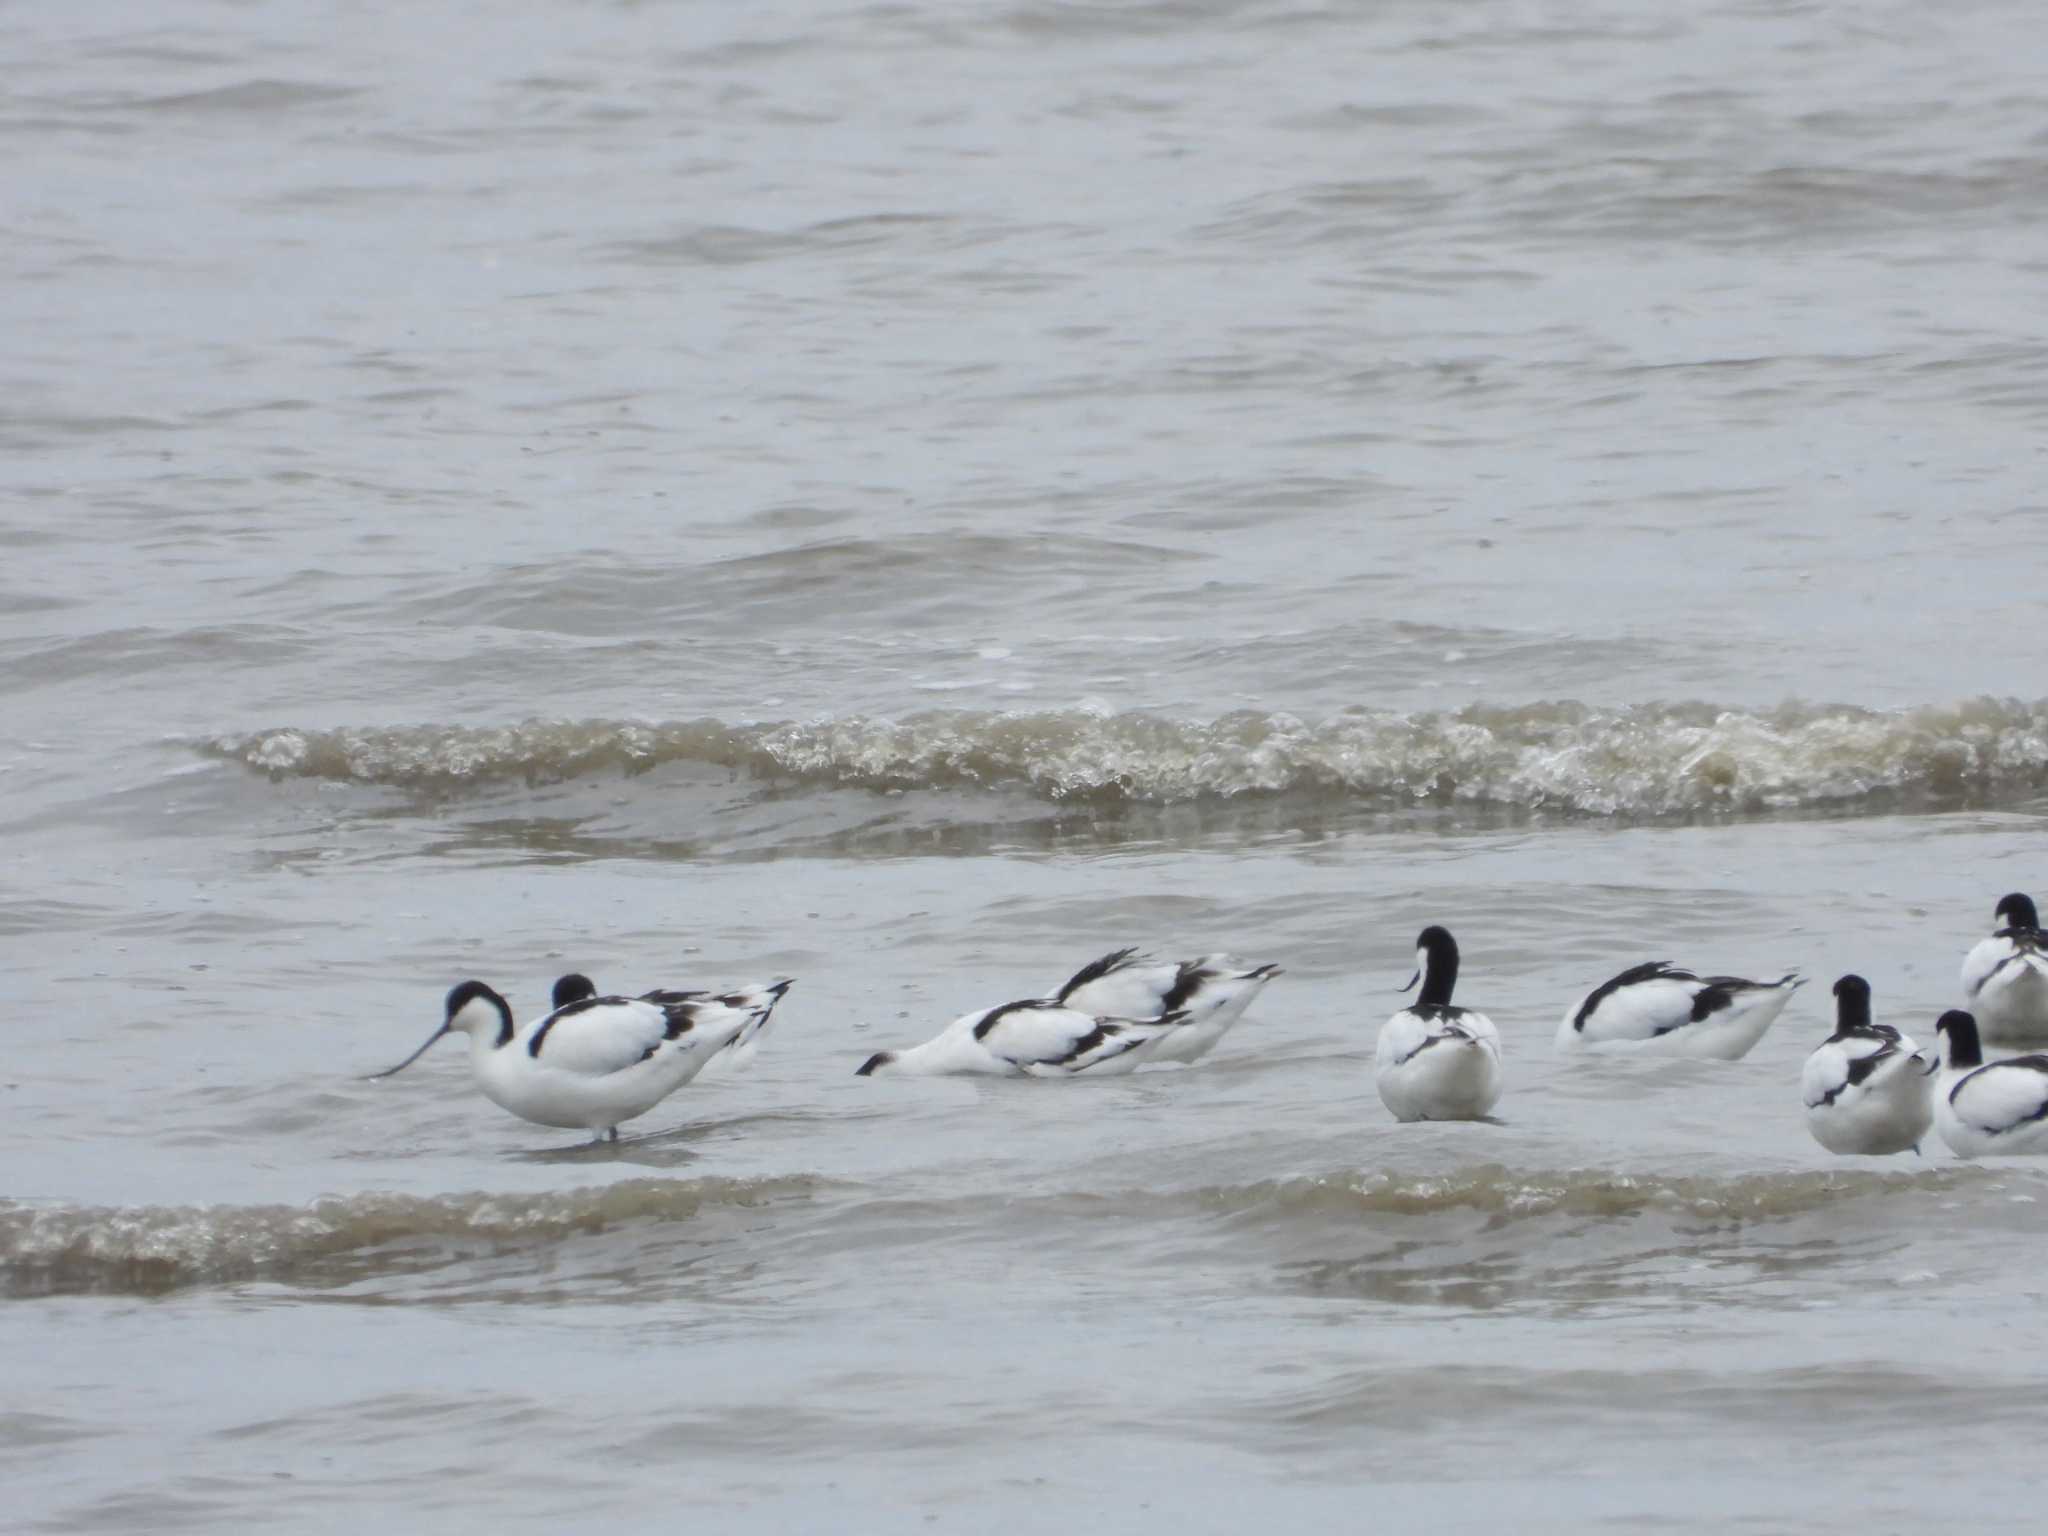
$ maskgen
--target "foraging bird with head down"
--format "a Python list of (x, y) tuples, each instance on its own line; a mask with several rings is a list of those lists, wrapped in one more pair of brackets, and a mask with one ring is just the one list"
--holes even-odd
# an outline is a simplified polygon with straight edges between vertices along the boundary
[(385, 1079), (413, 1064), (446, 1034), (468, 1036), (472, 1073), (485, 1096), (514, 1115), (541, 1125), (590, 1130), (599, 1139), (617, 1140), (619, 1125), (643, 1115), (694, 1078), (712, 1058), (751, 1030), (758, 1031), (792, 982), (721, 996), (689, 996), (667, 1001), (589, 995), (573, 998), (521, 1029), (504, 997), (485, 983), (471, 979), (447, 993), (441, 1026), (405, 1062), (372, 1076)]

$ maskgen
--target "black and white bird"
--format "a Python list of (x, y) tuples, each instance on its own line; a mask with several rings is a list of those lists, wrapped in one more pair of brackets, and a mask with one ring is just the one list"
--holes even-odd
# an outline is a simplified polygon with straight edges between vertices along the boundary
[(1241, 1017), (1267, 981), (1281, 973), (1276, 963), (1246, 968), (1225, 954), (1214, 954), (1187, 961), (1157, 961), (1131, 947), (1107, 953), (1072, 975), (1051, 999), (1059, 1004), (1095, 1017), (1146, 1020), (1181, 1011), (1188, 1017), (1181, 1027), (1161, 1036), (1146, 1054), (1146, 1062), (1192, 1062), (1208, 1052)]
[(1181, 1027), (1188, 1015), (1176, 1011), (1148, 1020), (1099, 1017), (1041, 997), (971, 1012), (953, 1021), (932, 1039), (916, 1047), (873, 1054), (855, 1072), (862, 1076), (892, 1073), (927, 1076), (970, 1075), (1057, 1077), (1116, 1075), (1134, 1070), (1144, 1058), (1146, 1049)]
[(1485, 1117), (1501, 1095), (1502, 1079), (1498, 1031), (1486, 1015), (1451, 1003), (1460, 963), (1458, 944), (1445, 928), (1433, 925), (1423, 930), (1417, 941), (1417, 972), (1407, 986), (1421, 985), (1415, 1004), (1392, 1015), (1382, 1027), (1377, 1041), (1375, 1079), (1382, 1101), (1399, 1121), (1479, 1119)]
[(1969, 1012), (1953, 1010), (1943, 1014), (1935, 1027), (1943, 1042), (1943, 1068), (1935, 1089), (1935, 1125), (1940, 1137), (1960, 1157), (2048, 1154), (2048, 1055), (2027, 1055), (1984, 1064), (1977, 1023)]
[(2029, 896), (2015, 892), (2002, 898), (1995, 908), (1993, 933), (1973, 946), (1963, 961), (1961, 979), (1966, 1003), (1975, 1016), (1983, 1041), (2006, 1044), (2048, 1043), (2048, 941), (2039, 928), (2036, 906)]
[(1748, 1053), (1777, 1018), (1804, 979), (1792, 972), (1771, 983), (1729, 976), (1703, 976), (1661, 960), (1634, 966), (1583, 995), (1566, 1011), (1556, 1035), (1556, 1047), (1561, 1052), (1649, 1053), (1734, 1061)]
[(373, 1077), (386, 1078), (408, 1067), (448, 1033), (468, 1035), (474, 1079), (486, 1097), (513, 1114), (540, 1125), (591, 1130), (599, 1139), (617, 1139), (617, 1126), (644, 1114), (694, 1078), (711, 1059), (750, 1030), (758, 1031), (791, 982), (785, 981), (733, 998), (683, 997), (671, 1002), (591, 995), (572, 999), (523, 1029), (516, 1026), (508, 1002), (490, 986), (472, 979), (448, 992), (442, 1025), (404, 1062)]
[(1837, 1021), (1835, 1031), (1807, 1057), (1800, 1084), (1808, 1129), (1825, 1149), (1843, 1155), (1882, 1155), (1917, 1149), (1933, 1121), (1933, 1075), (1941, 1065), (1936, 1054), (1919, 1052), (1914, 1041), (1893, 1027), (1872, 1023), (1869, 983), (1852, 973), (1836, 981)]
[[(791, 983), (782, 980), (767, 987), (750, 984), (719, 993), (701, 989), (682, 990), (660, 989), (638, 995), (638, 1000), (665, 1006), (685, 1002), (695, 1002), (714, 997), (731, 1006), (745, 1008), (755, 1015), (754, 1021), (723, 1049), (716, 1053), (702, 1068), (700, 1075), (723, 1078), (751, 1063), (771, 1019), (775, 1003)], [(598, 996), (598, 990), (592, 979), (580, 973), (568, 973), (556, 979), (551, 998), (555, 1009)]]

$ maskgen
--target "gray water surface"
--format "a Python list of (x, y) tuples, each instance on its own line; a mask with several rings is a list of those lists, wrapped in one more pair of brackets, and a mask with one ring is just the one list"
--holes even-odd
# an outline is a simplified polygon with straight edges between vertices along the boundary
[[(1801, 1127), (1796, 1076), (1845, 970), (1871, 978), (1881, 1018), (1925, 1035), (2000, 894), (2033, 889), (2048, 799), (2048, 689), (2040, 680), (2048, 79), (2027, 5), (1075, 4), (169, 4), (0, 15), (0, 788), (0, 951), (12, 1024), (0, 1087), (0, 1472), (23, 1530), (712, 1529), (1235, 1530), (1249, 1523), (1469, 1530), (2033, 1530), (2046, 1182), (2025, 1163), (1830, 1159)], [(496, 982), (526, 1017), (570, 967), (620, 989), (798, 978), (750, 1072), (693, 1085), (609, 1148), (523, 1124), (481, 1100), (453, 1046), (383, 1083), (466, 975)], [(856, 1079), (855, 1064), (1129, 944), (1282, 964), (1248, 1019), (1198, 1067), (1070, 1083)], [(1812, 982), (1746, 1062), (1559, 1064), (1549, 1039), (1568, 1001), (1628, 964), (1656, 959)], [(1371, 1045), (1429, 921), (1464, 941), (1460, 996), (1500, 1024), (1509, 1075), (1499, 1126), (1394, 1126), (1371, 1086)]]

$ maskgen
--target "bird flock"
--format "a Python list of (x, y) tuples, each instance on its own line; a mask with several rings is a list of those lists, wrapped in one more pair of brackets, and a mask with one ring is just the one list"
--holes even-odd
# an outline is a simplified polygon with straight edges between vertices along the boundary
[[(2016, 892), (1997, 902), (1992, 933), (1968, 951), (1961, 972), (1965, 1009), (1946, 1011), (1934, 1025), (1940, 1047), (1929, 1052), (1894, 1027), (1873, 1022), (1869, 982), (1851, 973), (1834, 983), (1836, 1028), (1808, 1057), (1800, 1077), (1806, 1124), (1820, 1146), (1840, 1155), (1887, 1155), (1917, 1149), (1931, 1127), (1959, 1157), (2048, 1153), (2048, 1054), (1985, 1061), (1986, 1045), (2048, 1044), (2048, 944), (2032, 899)], [(447, 993), (441, 1025), (413, 1054), (375, 1079), (402, 1072), (448, 1033), (468, 1036), (473, 1075), (484, 1096), (518, 1117), (546, 1126), (589, 1130), (602, 1141), (700, 1075), (741, 1069), (753, 1056), (790, 979), (718, 992), (657, 990), (631, 997), (601, 993), (588, 977), (573, 972), (555, 982), (550, 1012), (521, 1028), (504, 996), (482, 981), (465, 981)], [(1157, 1063), (1191, 1063), (1212, 1050), (1281, 969), (1272, 963), (1246, 967), (1224, 955), (1163, 962), (1124, 947), (1087, 964), (1053, 992), (966, 1013), (923, 1044), (869, 1055), (856, 1075), (1109, 1076)], [(1791, 972), (1771, 982), (1696, 973), (1660, 960), (1631, 967), (1588, 991), (1567, 1009), (1555, 1036), (1560, 1053), (1640, 1054), (1734, 1061), (1755, 1047), (1804, 980)], [(1500, 1033), (1485, 1013), (1453, 1003), (1461, 953), (1449, 930), (1432, 924), (1416, 940), (1415, 1001), (1386, 1020), (1377, 1039), (1374, 1080), (1384, 1105), (1401, 1122), (1488, 1119), (1504, 1088)]]

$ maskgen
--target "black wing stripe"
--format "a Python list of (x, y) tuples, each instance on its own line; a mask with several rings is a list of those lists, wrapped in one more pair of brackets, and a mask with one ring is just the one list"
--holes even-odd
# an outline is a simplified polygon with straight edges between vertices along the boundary
[(1112, 1038), (1111, 1027), (1098, 1022), (1094, 1028), (1076, 1039), (1068, 1051), (1062, 1056), (1050, 1059), (1050, 1065), (1067, 1065), (1093, 1050), (1103, 1045)]
[(1694, 997), (1690, 1013), (1690, 1022), (1700, 1022), (1733, 1005), (1738, 990), (1747, 990), (1751, 984), (1734, 978), (1711, 978)]
[(1179, 968), (1173, 985), (1162, 1000), (1161, 1012), (1171, 1012), (1183, 1009), (1205, 982), (1220, 973), (1210, 971), (1197, 962), (1182, 962)]

